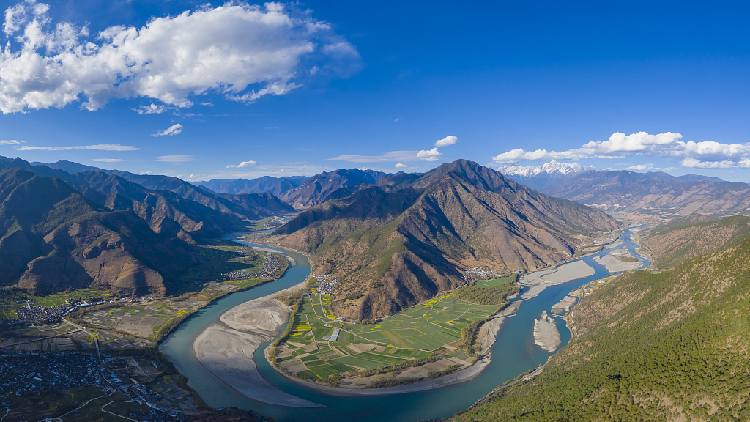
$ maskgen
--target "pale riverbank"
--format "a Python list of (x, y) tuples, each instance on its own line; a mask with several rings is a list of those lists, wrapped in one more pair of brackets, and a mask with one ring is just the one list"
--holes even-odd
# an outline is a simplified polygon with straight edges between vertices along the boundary
[(199, 335), (193, 344), (193, 350), (197, 359), (208, 371), (240, 393), (250, 398), (267, 403), (291, 407), (319, 407), (319, 405), (281, 391), (269, 383), (261, 376), (252, 355), (260, 345), (277, 336), (288, 320), (291, 309), (273, 297), (305, 287), (303, 282), (294, 286), (271, 295), (252, 300), (230, 308), (219, 318), (224, 325), (212, 324)]
[(642, 265), (640, 260), (632, 262), (621, 261), (620, 256), (626, 259), (634, 257), (625, 249), (614, 249), (607, 255), (603, 257), (595, 257), (594, 260), (598, 263), (605, 266), (610, 273), (620, 272), (638, 268)]
[(519, 285), (529, 287), (529, 289), (521, 295), (521, 299), (525, 300), (535, 297), (549, 286), (565, 283), (572, 280), (590, 276), (594, 274), (596, 270), (582, 260), (578, 260), (551, 268), (523, 275), (519, 281)]

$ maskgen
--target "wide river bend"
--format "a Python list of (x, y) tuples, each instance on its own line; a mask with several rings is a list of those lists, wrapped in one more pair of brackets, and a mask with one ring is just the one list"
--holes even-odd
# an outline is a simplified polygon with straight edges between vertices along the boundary
[[(279, 280), (228, 296), (199, 311), (170, 334), (160, 347), (208, 405), (215, 407), (236, 407), (254, 410), (279, 422), (290, 421), (328, 422), (333, 421), (395, 421), (410, 422), (448, 417), (467, 408), (502, 383), (545, 362), (551, 354), (535, 345), (533, 334), (534, 321), (545, 311), (549, 314), (552, 307), (572, 290), (591, 281), (610, 274), (603, 265), (596, 263), (593, 257), (606, 255), (612, 249), (627, 248), (631, 254), (642, 261), (644, 268), (649, 261), (635, 252), (637, 245), (631, 240), (632, 232), (629, 228), (621, 237), (622, 241), (596, 254), (579, 258), (596, 270), (593, 275), (548, 287), (537, 296), (523, 301), (515, 316), (505, 319), (491, 350), (492, 361), (479, 375), (468, 381), (431, 390), (400, 394), (369, 396), (331, 396), (306, 387), (290, 380), (273, 369), (263, 356), (267, 343), (257, 349), (254, 359), (262, 376), (276, 387), (291, 394), (325, 406), (317, 408), (291, 408), (258, 402), (240, 394), (206, 370), (193, 354), (193, 342), (208, 325), (219, 323), (220, 316), (229, 309), (244, 302), (271, 294), (304, 281), (311, 272), (306, 256), (287, 250), (282, 251), (297, 261)], [(555, 318), (561, 337), (561, 347), (567, 344), (571, 336), (562, 318)]]

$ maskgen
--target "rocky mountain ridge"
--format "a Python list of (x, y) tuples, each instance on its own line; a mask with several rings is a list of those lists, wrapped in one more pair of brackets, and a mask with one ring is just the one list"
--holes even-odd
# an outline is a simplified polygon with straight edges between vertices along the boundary
[(547, 197), (504, 177), (501, 173), (466, 160), (458, 160), (421, 175), (394, 175), (383, 178), (376, 185), (363, 187), (347, 197), (329, 201), (306, 210), (276, 232), (278, 242), (284, 246), (310, 253), (317, 273), (335, 273), (342, 280), (332, 301), (336, 314), (356, 319), (387, 316), (441, 291), (449, 290), (463, 284), (462, 271), (474, 266), (483, 266), (505, 272), (538, 268), (565, 261), (571, 257), (584, 238), (597, 233), (611, 232), (618, 224), (602, 212), (570, 201)]
[(193, 246), (180, 238), (178, 228), (157, 232), (131, 210), (110, 211), (86, 199), (82, 194), (60, 179), (40, 176), (22, 169), (12, 168), (0, 171), (0, 285), (14, 285), (35, 294), (47, 294), (70, 288), (90, 287), (114, 290), (122, 294), (149, 294), (162, 295), (175, 289), (178, 274), (195, 261), (196, 252)]

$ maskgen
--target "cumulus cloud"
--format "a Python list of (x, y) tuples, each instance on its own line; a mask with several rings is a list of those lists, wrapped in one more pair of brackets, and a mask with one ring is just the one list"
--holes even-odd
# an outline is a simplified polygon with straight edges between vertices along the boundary
[(398, 163), (394, 166), (397, 168), (405, 168), (408, 166), (402, 163)]
[(175, 124), (163, 131), (158, 131), (155, 133), (151, 135), (155, 137), (164, 136), (171, 136), (179, 134), (182, 132), (183, 126), (180, 124)]
[(120, 159), (108, 158), (99, 158), (97, 159), (93, 159), (93, 161), (102, 162), (112, 163), (124, 161), (125, 160)]
[(62, 106), (83, 100), (82, 106), (90, 110), (100, 109), (112, 98), (149, 97), (171, 106), (188, 107), (193, 104), (193, 97), (211, 92), (220, 93), (233, 100), (251, 102), (265, 95), (282, 95), (302, 85), (297, 79), (313, 76), (306, 70), (316, 61), (322, 73), (337, 74), (336, 69), (358, 67), (361, 60), (355, 46), (336, 35), (328, 24), (314, 20), (309, 13), (298, 12), (278, 3), (268, 3), (262, 6), (236, 1), (214, 8), (206, 7), (172, 16), (151, 19), (144, 27), (112, 26), (90, 37), (87, 27), (78, 27), (68, 22), (52, 23), (47, 5), (28, 0), (6, 9), (3, 30), (9, 41), (0, 54), (0, 111), (7, 113)]
[(750, 159), (746, 158), (737, 163), (731, 160), (709, 161), (705, 161), (699, 160), (695, 158), (690, 157), (682, 160), (680, 164), (684, 167), (687, 167), (705, 169), (720, 169), (736, 167), (749, 167)]
[(161, 105), (155, 105), (153, 103), (147, 106), (142, 106), (138, 108), (131, 109), (135, 111), (139, 114), (160, 114), (168, 110), (168, 107)]
[(118, 144), (95, 144), (97, 145), (81, 146), (43, 147), (35, 146), (23, 146), (14, 148), (18, 151), (43, 150), (53, 151), (74, 150), (92, 150), (115, 151), (133, 151), (138, 150), (141, 148), (130, 146), (126, 146)]
[(445, 147), (447, 146), (456, 144), (458, 142), (458, 138), (455, 136), (448, 136), (444, 138), (439, 140), (435, 143), (435, 147)]
[(226, 168), (240, 168), (257, 165), (257, 162), (254, 160), (247, 160), (249, 161), (244, 161), (239, 164), (235, 165), (227, 165)]
[(182, 163), (192, 161), (196, 158), (191, 155), (166, 155), (164, 156), (159, 156), (156, 161), (174, 163)]
[(625, 168), (627, 170), (657, 170), (659, 169), (655, 167), (653, 163), (646, 163), (648, 164), (636, 165), (631, 165)]
[(682, 134), (669, 132), (653, 135), (643, 132), (639, 132), (628, 135), (621, 133), (615, 133), (606, 141), (592, 141), (583, 145), (579, 148), (562, 151), (549, 151), (545, 149), (538, 149), (534, 151), (527, 151), (523, 149), (513, 149), (493, 157), (493, 161), (497, 163), (516, 163), (523, 160), (570, 160), (592, 158), (621, 158), (635, 155), (650, 156), (666, 158), (682, 158), (682, 166), (704, 168), (726, 168), (721, 166), (737, 167), (742, 160), (750, 155), (750, 144), (726, 144), (713, 141), (696, 142), (692, 141), (682, 141)]
[(442, 156), (442, 153), (438, 151), (438, 147), (436, 147), (429, 150), (422, 150), (417, 153), (417, 158), (427, 161), (436, 161), (441, 154)]

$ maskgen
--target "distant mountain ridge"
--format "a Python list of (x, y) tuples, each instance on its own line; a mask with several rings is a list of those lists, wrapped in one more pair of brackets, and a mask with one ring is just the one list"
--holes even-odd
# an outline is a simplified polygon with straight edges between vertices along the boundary
[(278, 197), (290, 190), (296, 188), (309, 178), (304, 176), (278, 177), (265, 176), (255, 179), (212, 179), (208, 181), (198, 183), (198, 185), (205, 187), (217, 193), (241, 194), (246, 193), (270, 193)]
[(501, 173), (466, 160), (441, 165), (422, 175), (393, 175), (382, 178), (376, 185), (362, 186), (349, 196), (323, 203), (304, 211), (286, 225), (277, 230), (277, 239), (282, 245), (310, 253), (316, 273), (334, 273), (341, 279), (333, 298), (332, 305), (337, 315), (358, 319), (387, 316), (441, 291), (449, 290), (463, 284), (462, 272), (471, 267), (484, 266), (500, 271), (509, 271), (538, 268), (568, 260), (585, 236), (612, 231), (618, 224), (604, 213), (570, 201), (545, 196), (504, 177)]
[(629, 171), (597, 171), (575, 173), (541, 189), (543, 193), (586, 204), (595, 205), (611, 211), (615, 210), (632, 212), (650, 209), (669, 209), (675, 213), (685, 215), (695, 213), (714, 214), (746, 211), (750, 204), (750, 185), (738, 182), (727, 182), (719, 179), (693, 175), (675, 177), (663, 172), (640, 173)]
[(296, 209), (303, 209), (317, 205), (326, 201), (330, 195), (339, 189), (344, 188), (351, 188), (360, 183), (370, 184), (374, 184), (388, 175), (383, 172), (371, 170), (347, 169), (340, 169), (329, 172), (326, 172), (313, 176), (297, 187), (289, 190), (280, 196), (281, 200), (291, 205)]
[[(59, 178), (78, 190), (87, 198), (111, 210), (120, 210), (131, 209), (148, 223), (153, 230), (158, 232), (164, 229), (179, 235), (186, 241), (192, 241), (192, 237), (216, 237), (224, 233), (244, 228), (243, 219), (255, 220), (272, 215), (294, 211), (293, 209), (270, 194), (247, 194), (239, 195), (217, 194), (192, 185), (178, 178), (152, 175), (136, 175), (128, 172), (116, 171), (86, 171), (73, 174), (61, 169), (54, 169), (44, 165), (32, 165), (26, 161), (18, 159), (0, 159), (0, 168), (20, 168), (41, 176)], [(70, 170), (78, 168), (65, 162), (59, 166)]]
[(584, 166), (577, 163), (562, 163), (552, 160), (551, 162), (542, 164), (541, 166), (519, 166), (515, 165), (499, 167), (498, 169), (503, 175), (531, 188), (536, 190), (540, 190), (573, 174), (578, 173), (597, 170), (592, 166)]

